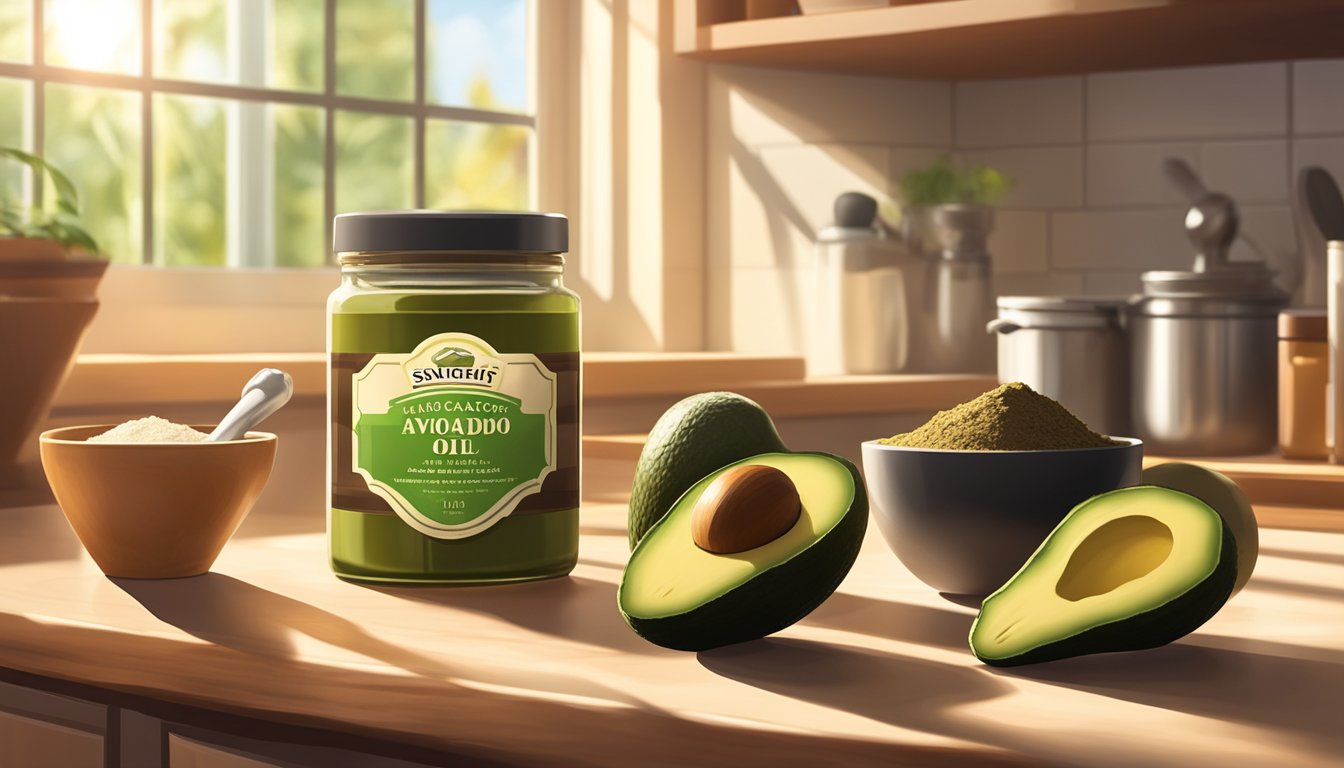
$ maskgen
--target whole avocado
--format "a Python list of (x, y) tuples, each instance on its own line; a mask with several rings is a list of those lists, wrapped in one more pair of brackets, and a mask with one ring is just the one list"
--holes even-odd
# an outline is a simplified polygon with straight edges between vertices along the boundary
[(629, 506), (628, 525), (629, 542), (632, 549), (650, 528), (663, 518), (682, 494), (707, 475), (728, 465), (754, 455), (787, 450), (768, 414), (754, 401), (732, 392), (710, 392), (690, 396), (676, 403), (662, 415), (651, 430), (637, 463)]

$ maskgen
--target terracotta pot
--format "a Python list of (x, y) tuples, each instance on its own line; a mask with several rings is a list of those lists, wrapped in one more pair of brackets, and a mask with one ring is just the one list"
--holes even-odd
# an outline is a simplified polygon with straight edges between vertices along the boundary
[(73, 364), (79, 347), (98, 306), (96, 299), (22, 298), (0, 295), (0, 390), (5, 396), (4, 408), (0, 408), (0, 468), (12, 465), (20, 450), (46, 416), (52, 401)]
[(16, 261), (0, 259), (0, 296), (60, 298), (74, 299), (94, 297), (109, 263), (103, 260), (79, 259), (48, 261), (32, 260)]
[[(252, 431), (239, 441), (187, 443), (89, 443), (86, 438), (109, 430), (112, 424), (51, 429), (40, 436), (41, 459), (50, 487), (74, 531), (100, 569), (108, 576), (128, 578), (175, 578), (206, 573), (263, 490), (272, 468), (277, 440), (273, 434)], [(207, 434), (214, 426), (197, 426)]]
[(67, 255), (67, 249), (59, 243), (53, 240), (42, 238), (20, 237), (0, 237), (0, 262), (11, 261), (60, 261), (65, 259)]

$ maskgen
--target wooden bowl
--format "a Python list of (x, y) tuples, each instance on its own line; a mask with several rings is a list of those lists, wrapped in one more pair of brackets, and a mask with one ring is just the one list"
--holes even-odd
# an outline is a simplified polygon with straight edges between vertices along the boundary
[[(270, 474), (276, 447), (276, 435), (254, 431), (237, 441), (189, 443), (89, 443), (86, 438), (109, 430), (112, 424), (51, 429), (40, 436), (41, 460), (50, 486), (69, 523), (97, 565), (108, 576), (130, 578), (173, 578), (193, 576), (207, 572), (224, 546), (260, 495)], [(213, 426), (201, 426), (200, 431), (209, 432)]]

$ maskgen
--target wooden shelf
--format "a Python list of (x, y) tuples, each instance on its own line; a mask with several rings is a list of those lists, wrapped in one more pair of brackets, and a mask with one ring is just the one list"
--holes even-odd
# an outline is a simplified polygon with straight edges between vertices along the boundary
[(825, 14), (752, 17), (748, 10), (756, 5), (720, 0), (677, 0), (676, 45), (679, 53), (708, 61), (859, 74), (956, 79), (1023, 77), (1115, 70), (1338, 56), (1344, 55), (1344, 5), (1336, 0), (1001, 0), (939, 0), (865, 10)]

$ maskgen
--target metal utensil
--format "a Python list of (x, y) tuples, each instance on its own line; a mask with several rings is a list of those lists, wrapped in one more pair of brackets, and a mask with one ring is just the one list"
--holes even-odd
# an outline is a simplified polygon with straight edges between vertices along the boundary
[(1304, 177), (1306, 200), (1316, 225), (1326, 241), (1344, 240), (1344, 196), (1331, 174), (1322, 167), (1305, 168)]
[(288, 373), (272, 368), (264, 368), (253, 376), (243, 388), (240, 399), (226, 415), (208, 437), (206, 441), (227, 441), (237, 439), (275, 412), (290, 400), (293, 390), (293, 381)]
[(1311, 205), (1308, 201), (1311, 189), (1318, 188), (1319, 182), (1308, 182), (1314, 175), (1314, 171), (1323, 170), (1315, 165), (1299, 169), (1294, 189), (1293, 212), (1298, 241), (1299, 258), (1302, 269), (1302, 278), (1294, 297), (1294, 303), (1303, 306), (1325, 306), (1327, 297), (1326, 288), (1327, 282), (1325, 256), (1327, 241), (1314, 217)]
[(1225, 194), (1208, 191), (1188, 164), (1179, 158), (1167, 158), (1164, 162), (1164, 171), (1170, 181), (1184, 194), (1191, 205), (1185, 219), (1186, 235), (1198, 253), (1194, 270), (1203, 271), (1225, 267), (1228, 263), (1228, 252), (1232, 243), (1236, 238), (1239, 225), (1239, 215), (1234, 201)]

